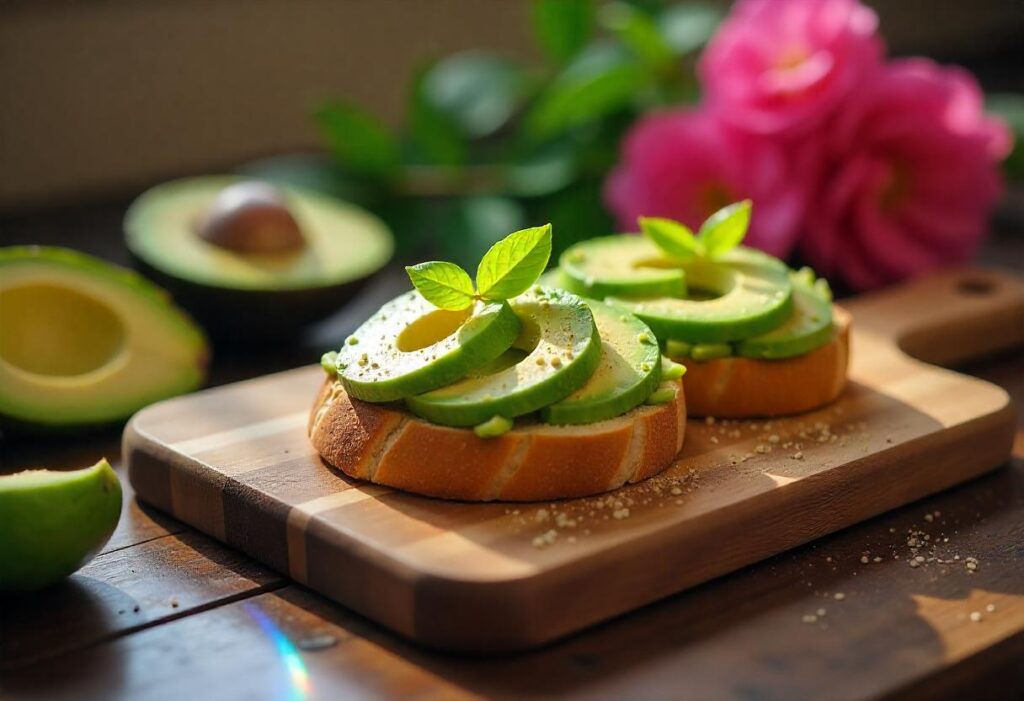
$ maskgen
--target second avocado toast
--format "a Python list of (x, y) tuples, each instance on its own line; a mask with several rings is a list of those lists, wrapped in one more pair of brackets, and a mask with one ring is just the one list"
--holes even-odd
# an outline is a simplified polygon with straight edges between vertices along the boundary
[(559, 268), (541, 276), (551, 254), (551, 225), (518, 231), (496, 244), (481, 260), (474, 283), (467, 272), (452, 263), (430, 262), (406, 268), (415, 288), (386, 304), (322, 362), (328, 376), (310, 416), (309, 434), (321, 457), (350, 476), (422, 494), (462, 500), (534, 501), (583, 496), (607, 491), (652, 476), (670, 466), (682, 449), (688, 400), (699, 415), (733, 417), (789, 414), (809, 410), (834, 399), (845, 386), (849, 317), (832, 306), (828, 286), (808, 269), (794, 271), (768, 254), (739, 246), (750, 220), (750, 202), (740, 202), (713, 215), (696, 236), (676, 221), (641, 219), (645, 237), (622, 235), (582, 242), (564, 252)]

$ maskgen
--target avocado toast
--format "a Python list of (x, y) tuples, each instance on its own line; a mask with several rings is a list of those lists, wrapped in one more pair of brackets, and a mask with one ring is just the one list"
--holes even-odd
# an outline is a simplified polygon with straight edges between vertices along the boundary
[(322, 362), (328, 376), (310, 416), (309, 435), (325, 461), (354, 477), (422, 494), (460, 500), (538, 501), (595, 494), (652, 476), (669, 466), (681, 450), (685, 431), (686, 410), (681, 380), (685, 367), (663, 359), (655, 336), (647, 324), (627, 311), (558, 288), (534, 284), (550, 260), (551, 228), (546, 226), (516, 232), (496, 244), (482, 259), (474, 283), (466, 272), (451, 263), (433, 262), (407, 268), (415, 289), (389, 302)]
[(849, 315), (833, 305), (829, 285), (806, 267), (796, 272), (774, 257), (740, 245), (750, 220), (752, 204), (748, 200), (730, 205), (710, 216), (696, 235), (679, 222), (654, 218), (640, 218), (641, 236), (625, 234), (580, 242), (562, 253), (557, 271), (547, 274), (548, 283), (582, 295), (593, 295), (647, 323), (656, 335), (667, 357), (686, 365), (687, 404), (692, 415), (731, 418), (786, 415), (808, 411), (834, 400), (845, 386), (849, 351)]

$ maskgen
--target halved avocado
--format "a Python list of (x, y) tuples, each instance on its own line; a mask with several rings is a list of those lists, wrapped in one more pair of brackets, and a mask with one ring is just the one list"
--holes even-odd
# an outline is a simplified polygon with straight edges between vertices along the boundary
[(608, 303), (631, 312), (648, 324), (660, 340), (678, 339), (693, 343), (714, 343), (742, 340), (768, 331), (784, 322), (792, 311), (792, 285), (785, 269), (749, 262), (710, 261), (702, 259), (693, 259), (682, 264), (689, 287), (690, 298), (661, 297), (649, 298), (607, 298)]
[(520, 333), (520, 321), (508, 303), (478, 301), (466, 310), (454, 311), (438, 309), (413, 289), (387, 303), (348, 338), (334, 360), (339, 378), (350, 396), (369, 401), (390, 401), (439, 388), (463, 378), (471, 371), (493, 361), (510, 348)]
[(185, 314), (169, 303), (166, 293), (134, 273), (77, 252), (54, 248), (14, 247), (0, 250), (0, 417), (8, 422), (38, 427), (67, 427), (108, 423), (125, 418), (138, 409), (160, 399), (195, 390), (203, 381), (208, 352), (203, 334)]
[(592, 312), (584, 301), (576, 295), (550, 288), (536, 287), (509, 302), (523, 325), (515, 346), (521, 353), (508, 353), (485, 373), (475, 372), (465, 379), (433, 391), (406, 399), (407, 406), (415, 414), (436, 423), (453, 426), (476, 426), (498, 416), (508, 419), (535, 411), (564, 398), (583, 385), (594, 372), (600, 360), (601, 342)]
[(147, 272), (175, 295), (212, 333), (225, 340), (283, 336), (335, 312), (368, 277), (389, 262), (394, 246), (392, 234), (379, 219), (359, 208), (326, 195), (293, 187), (277, 187), (232, 176), (204, 176), (163, 183), (142, 194), (129, 208), (124, 223), (127, 247)]
[(576, 244), (565, 251), (559, 259), (559, 266), (566, 288), (577, 294), (600, 299), (610, 296), (671, 297), (685, 297), (686, 285), (684, 273), (680, 266), (666, 257), (649, 238), (636, 235), (623, 234), (593, 239)]
[(0, 591), (29, 591), (47, 586), (69, 575), (89, 561), (109, 539), (120, 518), (122, 492), (119, 480), (107, 461), (101, 460), (91, 467), (73, 471), (30, 470), (0, 477)]
[(793, 282), (793, 310), (789, 318), (779, 326), (763, 334), (746, 339), (737, 344), (736, 351), (738, 355), (755, 358), (768, 359), (780, 359), (803, 355), (826, 343), (832, 335), (832, 306), (829, 300), (822, 297), (812, 288), (800, 282)]
[(541, 416), (546, 422), (554, 424), (586, 424), (616, 417), (643, 403), (657, 387), (660, 381), (661, 356), (657, 340), (651, 330), (639, 319), (601, 302), (586, 300), (594, 316), (601, 342), (601, 357), (597, 368), (585, 384), (567, 397), (542, 409)]

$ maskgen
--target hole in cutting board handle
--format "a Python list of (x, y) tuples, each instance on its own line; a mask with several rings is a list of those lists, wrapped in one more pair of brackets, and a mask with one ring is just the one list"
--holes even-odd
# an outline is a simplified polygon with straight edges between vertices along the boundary
[(977, 277), (967, 277), (959, 281), (957, 285), (957, 289), (959, 293), (965, 296), (986, 296), (990, 295), (996, 291), (998, 286), (994, 281), (988, 279)]

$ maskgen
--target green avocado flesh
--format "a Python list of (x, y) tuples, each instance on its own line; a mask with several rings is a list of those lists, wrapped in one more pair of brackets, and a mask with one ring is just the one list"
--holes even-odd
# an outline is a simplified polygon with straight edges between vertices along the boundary
[(454, 426), (477, 426), (496, 416), (511, 418), (535, 411), (564, 398), (582, 386), (594, 372), (600, 360), (601, 344), (593, 314), (584, 301), (575, 295), (559, 290), (537, 287), (509, 302), (522, 324), (522, 331), (514, 346), (526, 355), (511, 355), (511, 365), (487, 374), (475, 373), (463, 380), (428, 393), (406, 399), (407, 406), (416, 415), (439, 424)]
[(542, 409), (541, 416), (546, 422), (554, 424), (585, 424), (609, 419), (625, 413), (644, 402), (660, 383), (661, 355), (655, 336), (646, 325), (638, 319), (604, 303), (587, 300), (595, 319), (601, 342), (601, 357), (597, 368), (585, 384), (567, 397)]
[(811, 288), (796, 282), (793, 286), (793, 310), (789, 318), (779, 326), (763, 334), (743, 340), (736, 345), (736, 353), (742, 356), (765, 359), (781, 359), (802, 355), (811, 351), (827, 342), (832, 335), (832, 311), (831, 304), (820, 296)]
[(118, 478), (105, 459), (90, 468), (68, 472), (33, 470), (0, 477), (0, 591), (30, 591), (50, 585), (71, 574), (91, 559), (109, 539), (120, 517), (122, 493)]
[(186, 315), (169, 303), (165, 293), (134, 273), (67, 249), (16, 247), (0, 250), (0, 420), (37, 429), (101, 424), (123, 419), (156, 400), (195, 390), (203, 380), (208, 351), (203, 334)]
[(246, 290), (295, 290), (339, 285), (365, 277), (381, 268), (391, 257), (394, 245), (390, 232), (382, 222), (364, 210), (325, 195), (292, 187), (282, 188), (290, 210), (298, 223), (306, 242), (300, 250), (268, 254), (240, 253), (209, 243), (197, 235), (197, 224), (221, 190), (242, 180), (233, 176), (204, 176), (173, 181), (155, 187), (142, 194), (130, 207), (125, 218), (126, 242), (132, 253), (151, 267), (174, 278), (210, 287)]
[(766, 332), (784, 322), (792, 311), (792, 285), (785, 269), (746, 262), (710, 261), (695, 259), (682, 264), (690, 291), (690, 298), (663, 297), (647, 298), (607, 298), (607, 302), (633, 313), (647, 323), (661, 340), (676, 339), (696, 343), (716, 343), (740, 340)]
[(346, 340), (336, 358), (338, 376), (347, 392), (354, 397), (368, 401), (390, 401), (440, 388), (464, 377), (471, 371), (494, 361), (513, 345), (522, 330), (519, 318), (507, 302), (478, 302), (463, 311), (440, 310), (415, 291), (410, 291), (387, 303)]
[(559, 266), (566, 289), (580, 295), (601, 299), (609, 296), (682, 297), (686, 292), (684, 273), (677, 264), (671, 261), (647, 238), (634, 235), (617, 235), (592, 239), (570, 247), (560, 257)]

